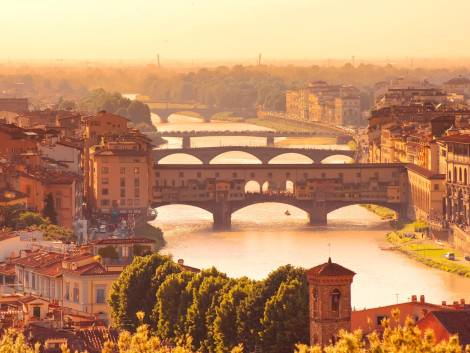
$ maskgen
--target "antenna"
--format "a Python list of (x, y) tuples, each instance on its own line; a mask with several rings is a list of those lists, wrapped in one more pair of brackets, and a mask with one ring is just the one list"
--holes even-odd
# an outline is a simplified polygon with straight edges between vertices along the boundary
[(262, 59), (262, 55), (263, 54), (259, 53), (258, 60), (258, 65), (261, 65)]
[(395, 293), (396, 298), (396, 302), (398, 305), (399, 301), (399, 293)]
[(351, 59), (352, 59), (352, 66), (355, 66), (355, 56), (353, 55)]
[(157, 54), (157, 66), (160, 67), (161, 67), (160, 60), (160, 56), (161, 55)]
[(331, 243), (328, 243), (328, 246), (329, 258), (331, 258)]

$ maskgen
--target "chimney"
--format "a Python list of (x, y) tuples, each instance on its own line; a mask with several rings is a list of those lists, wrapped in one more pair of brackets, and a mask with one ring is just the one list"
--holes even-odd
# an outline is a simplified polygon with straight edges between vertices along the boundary
[(412, 295), (411, 300), (411, 302), (417, 302), (417, 296), (416, 295)]
[(459, 304), (458, 301), (454, 301), (453, 304), (455, 306), (457, 306)]
[(184, 265), (184, 260), (182, 259), (178, 259), (177, 263), (179, 264), (177, 265)]
[(425, 296), (424, 295), (420, 295), (420, 303), (425, 303)]
[(461, 298), (463, 299), (460, 299), (460, 303), (461, 305), (465, 305), (465, 299)]
[(442, 301), (441, 305), (444, 306), (448, 305), (447, 304), (446, 301)]

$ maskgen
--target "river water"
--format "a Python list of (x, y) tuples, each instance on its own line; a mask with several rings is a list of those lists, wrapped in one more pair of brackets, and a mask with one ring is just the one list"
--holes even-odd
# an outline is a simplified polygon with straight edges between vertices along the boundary
[[(470, 302), (470, 279), (432, 269), (414, 261), (399, 253), (393, 251), (381, 250), (380, 246), (386, 246), (385, 235), (389, 230), (388, 223), (359, 206), (350, 206), (329, 213), (327, 227), (313, 227), (307, 225), (307, 215), (302, 211), (293, 207), (275, 203), (265, 203), (247, 207), (232, 214), (232, 231), (212, 231), (212, 214), (200, 209), (179, 205), (169, 205), (158, 209), (158, 218), (152, 223), (163, 229), (167, 243), (164, 252), (172, 254), (175, 259), (182, 258), (188, 265), (200, 268), (214, 266), (233, 277), (247, 276), (256, 279), (264, 278), (269, 272), (284, 264), (291, 264), (308, 268), (325, 262), (330, 254), (333, 260), (357, 272), (352, 287), (352, 304), (357, 309), (391, 304), (409, 299), (413, 294), (426, 296), (427, 301), (439, 303), (443, 300), (452, 301), (466, 298)], [(168, 124), (160, 124), (154, 115), (154, 122), (159, 130), (243, 130), (248, 129), (259, 130), (263, 128), (249, 124), (222, 122), (206, 124), (198, 119), (173, 115)], [(264, 138), (228, 137), (192, 139), (193, 146), (242, 145), (260, 145), (266, 143)], [(231, 152), (219, 157), (214, 163), (258, 163), (253, 157), (239, 152)], [(276, 163), (308, 163), (305, 157), (294, 155), (285, 155), (277, 158)], [(163, 163), (197, 163), (192, 157), (181, 155), (166, 158)], [(332, 157), (328, 162), (343, 163), (348, 159), (344, 157)], [(178, 147), (182, 141), (178, 139), (170, 139), (169, 147)], [(284, 215), (287, 208), (291, 216)], [(346, 146), (326, 146), (340, 148)]]

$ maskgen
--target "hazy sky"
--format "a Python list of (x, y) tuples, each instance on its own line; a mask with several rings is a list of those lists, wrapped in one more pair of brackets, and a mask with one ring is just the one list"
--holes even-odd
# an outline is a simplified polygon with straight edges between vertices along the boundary
[(264, 57), (275, 59), (349, 58), (353, 55), (359, 58), (414, 57), (470, 57), (470, 0), (208, 0), (2, 0), (0, 4), (0, 59), (51, 58), (84, 59), (152, 59), (158, 51), (162, 57), (177, 59), (206, 59), (251, 58), (262, 52)]

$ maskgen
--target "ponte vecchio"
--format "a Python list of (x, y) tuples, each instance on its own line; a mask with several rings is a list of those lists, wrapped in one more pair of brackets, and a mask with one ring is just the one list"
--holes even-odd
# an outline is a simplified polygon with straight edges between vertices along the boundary
[(268, 202), (280, 202), (300, 208), (306, 212), (312, 225), (326, 225), (328, 213), (345, 206), (356, 204), (374, 204), (394, 209), (400, 218), (405, 215), (408, 201), (408, 185), (406, 164), (254, 164), (250, 165), (230, 164), (158, 164), (154, 164), (155, 181), (152, 193), (152, 207), (158, 207), (171, 204), (184, 204), (201, 208), (213, 213), (214, 229), (231, 229), (231, 215), (236, 211), (253, 204)]

